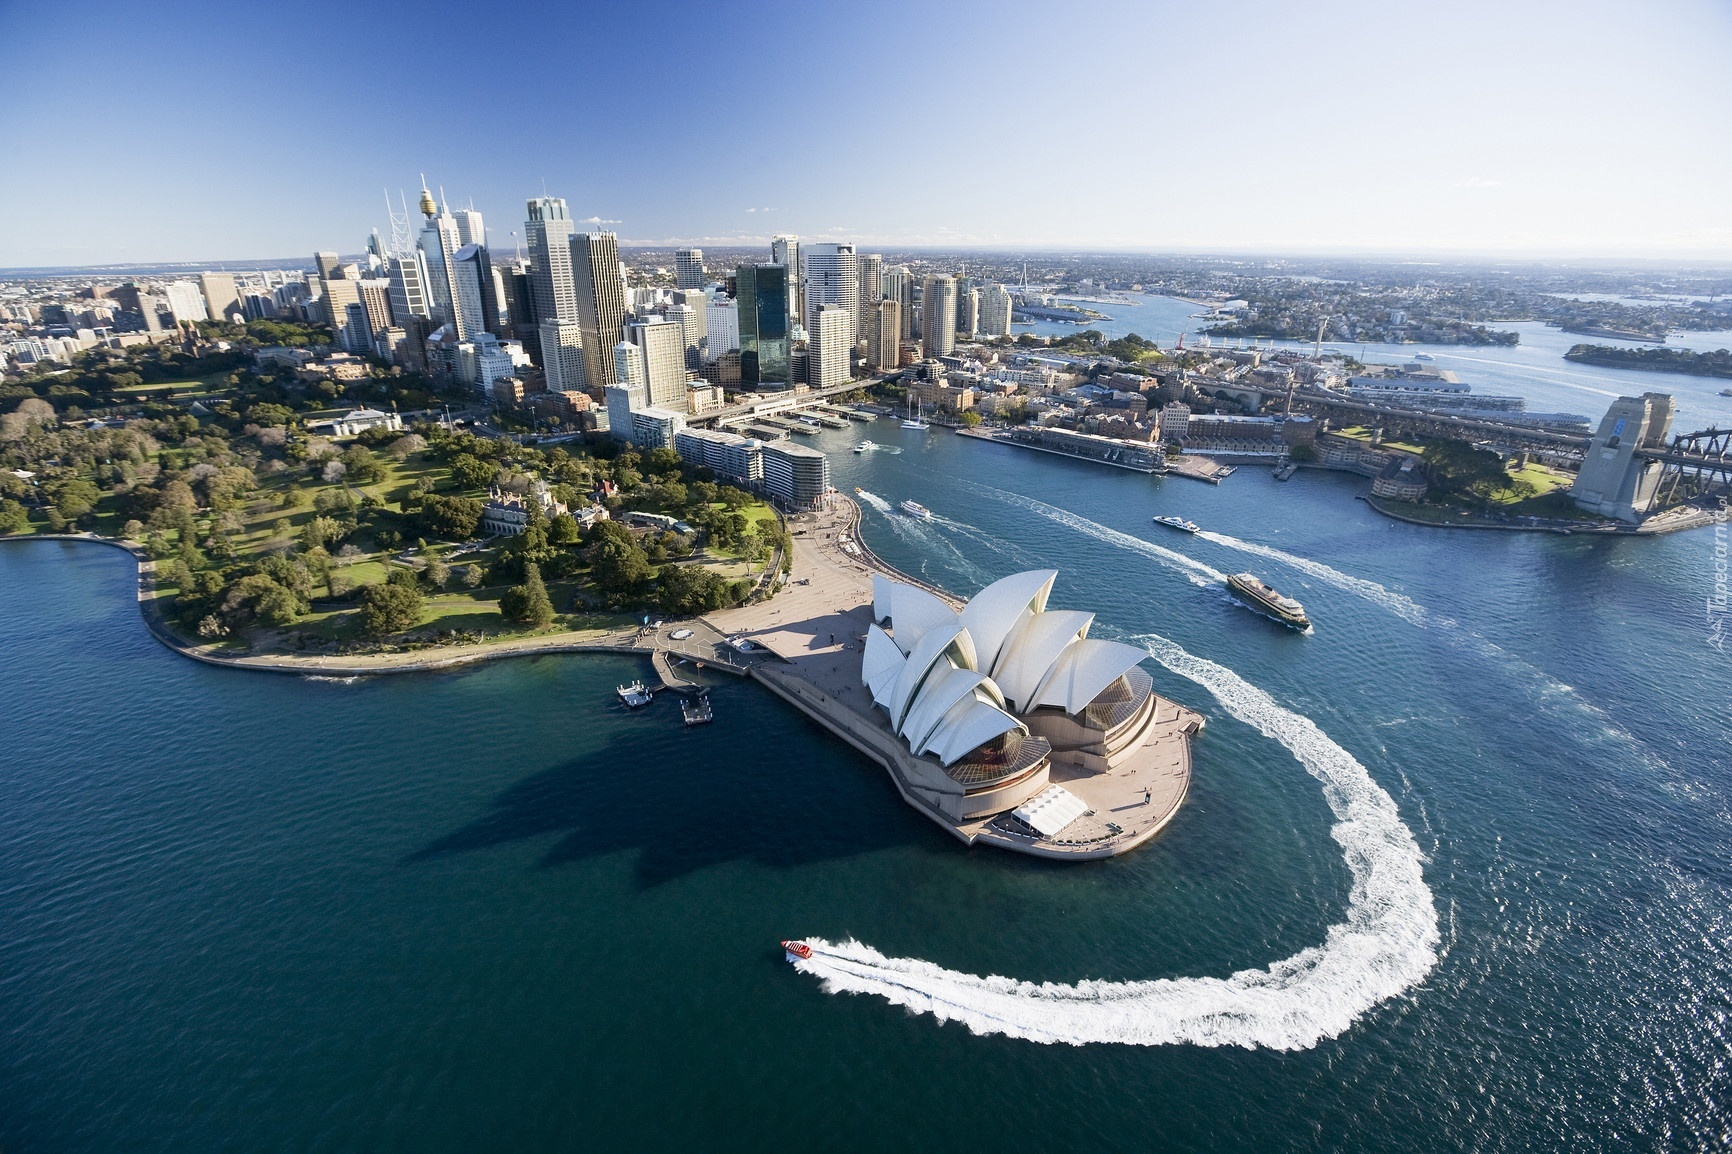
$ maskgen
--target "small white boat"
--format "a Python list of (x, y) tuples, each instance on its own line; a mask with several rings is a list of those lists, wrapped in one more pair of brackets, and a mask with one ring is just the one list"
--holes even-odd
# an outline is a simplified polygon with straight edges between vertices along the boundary
[(910, 499), (902, 501), (899, 506), (900, 510), (908, 516), (922, 520), (931, 520), (933, 516), (932, 512), (926, 507)]
[(616, 691), (622, 702), (630, 709), (636, 709), (649, 704), (653, 701), (653, 696), (640, 680), (624, 686), (616, 686)]
[(853, 452), (857, 454), (865, 453), (877, 448), (876, 444), (870, 440), (864, 440), (853, 448)]

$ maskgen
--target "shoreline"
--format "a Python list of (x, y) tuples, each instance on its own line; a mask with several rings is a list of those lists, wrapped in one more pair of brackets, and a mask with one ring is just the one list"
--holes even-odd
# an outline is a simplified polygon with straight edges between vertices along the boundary
[[(1598, 537), (1652, 537), (1716, 524), (1720, 517), (1714, 511), (1687, 506), (1679, 506), (1634, 525), (1621, 524), (1585, 523), (1578, 527), (1562, 523), (1540, 524), (1509, 524), (1490, 521), (1434, 521), (1387, 507), (1387, 500), (1362, 492), (1356, 497), (1382, 516), (1405, 523), (1432, 528), (1537, 533), (1567, 536)], [(1663, 519), (1666, 524), (1650, 525)]]

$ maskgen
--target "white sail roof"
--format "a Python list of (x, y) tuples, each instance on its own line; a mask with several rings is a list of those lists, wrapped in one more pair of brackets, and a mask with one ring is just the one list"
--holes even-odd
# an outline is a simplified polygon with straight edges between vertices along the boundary
[(971, 599), (961, 612), (962, 621), (974, 638), (981, 667), (989, 670), (995, 666), (1004, 642), (1026, 617), (1043, 612), (1057, 574), (1056, 570), (1037, 570), (1015, 574), (990, 584)]
[(964, 699), (948, 710), (945, 718), (920, 749), (920, 753), (935, 752), (942, 764), (948, 766), (975, 749), (1007, 732), (1025, 730), (1023, 722), (975, 693)]
[(915, 646), (897, 677), (887, 707), (893, 731), (899, 732), (915, 697), (921, 690), (936, 666), (947, 660), (952, 664), (972, 669), (975, 664), (972, 640), (952, 614), (952, 623), (925, 633)]
[(873, 622), (882, 623), (891, 618), (893, 591), (897, 583), (875, 572), (872, 576), (873, 600)]
[(862, 678), (872, 693), (874, 702), (881, 707), (886, 706), (906, 659), (890, 637), (877, 624), (869, 626), (862, 662)]
[(1056, 706), (1073, 715), (1079, 713), (1103, 691), (1125, 673), (1139, 664), (1148, 655), (1143, 649), (1120, 643), (1083, 637), (1067, 646), (1053, 666), (1025, 709), (1041, 706)]
[(923, 636), (931, 630), (956, 624), (958, 615), (944, 601), (920, 588), (896, 582), (891, 589), (891, 619), (894, 641), (903, 652), (911, 654)]
[(910, 708), (900, 728), (900, 733), (912, 748), (919, 749), (934, 732), (946, 714), (957, 702), (973, 695), (978, 688), (1002, 706), (997, 689), (986, 675), (973, 670), (952, 667), (934, 672)]
[(1008, 702), (1019, 711), (1031, 708), (1035, 693), (1067, 646), (1085, 636), (1093, 618), (1091, 613), (1061, 610), (1040, 613), (1028, 618), (1007, 640), (991, 673)]

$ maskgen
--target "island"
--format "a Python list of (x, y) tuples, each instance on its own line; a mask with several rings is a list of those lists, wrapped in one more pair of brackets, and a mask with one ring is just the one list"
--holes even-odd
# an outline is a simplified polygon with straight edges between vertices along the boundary
[(1704, 352), (1681, 349), (1648, 347), (1632, 348), (1581, 343), (1573, 345), (1565, 355), (1566, 360), (1605, 367), (1646, 370), (1718, 378), (1732, 378), (1732, 350), (1722, 349)]

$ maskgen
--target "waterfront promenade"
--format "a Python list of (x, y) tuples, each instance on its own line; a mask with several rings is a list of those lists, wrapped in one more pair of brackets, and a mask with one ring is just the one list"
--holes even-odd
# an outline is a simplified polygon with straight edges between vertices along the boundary
[(486, 660), (565, 653), (603, 653), (649, 657), (658, 687), (683, 692), (697, 687), (680, 670), (696, 667), (750, 678), (886, 769), (903, 799), (967, 844), (982, 843), (1045, 857), (1076, 860), (1113, 856), (1141, 845), (1171, 821), (1187, 795), (1191, 777), (1190, 737), (1202, 727), (1203, 716), (1163, 698), (1155, 698), (1155, 716), (1140, 746), (1111, 772), (1097, 773), (1057, 761), (1051, 765), (1050, 779), (1088, 804), (1088, 811), (1050, 839), (988, 820), (955, 821), (921, 797), (912, 784), (921, 777), (916, 758), (874, 706), (860, 674), (865, 635), (872, 622), (873, 573), (922, 586), (960, 610), (962, 599), (892, 568), (875, 556), (859, 537), (860, 508), (850, 497), (838, 495), (829, 509), (791, 516), (792, 559), (785, 586), (770, 599), (700, 617), (623, 630), (552, 633), (479, 644), (359, 655), (239, 654), (189, 642), (169, 628), (156, 600), (150, 558), (132, 545), (91, 535), (65, 535), (56, 539), (92, 541), (124, 549), (139, 562), (137, 598), (145, 624), (161, 643), (194, 660), (238, 669), (304, 676), (351, 677), (446, 670)]

